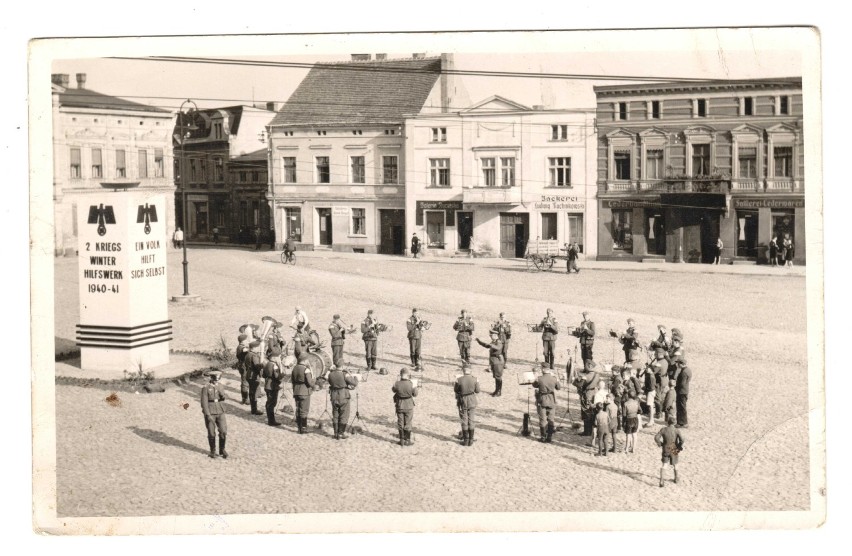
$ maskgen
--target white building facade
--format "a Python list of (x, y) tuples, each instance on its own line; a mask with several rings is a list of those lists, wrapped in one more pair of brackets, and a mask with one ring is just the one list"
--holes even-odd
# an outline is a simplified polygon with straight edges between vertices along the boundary
[(73, 255), (77, 248), (77, 206), (86, 205), (106, 188), (134, 187), (165, 195), (168, 213), (161, 217), (166, 219), (169, 238), (174, 229), (174, 192), (172, 140), (171, 135), (175, 117), (167, 111), (99, 93), (86, 88), (86, 74), (77, 74), (77, 88), (70, 87), (68, 74), (54, 74), (52, 78), (54, 173), (55, 255)]
[(561, 244), (577, 241), (585, 258), (595, 258), (597, 250), (597, 218), (595, 172), (595, 134), (593, 114), (583, 111), (531, 108), (498, 96), (493, 96), (466, 109), (444, 114), (424, 114), (408, 118), (405, 123), (406, 193), (405, 209), (407, 238), (418, 235), (425, 256), (451, 256), (467, 254), (508, 258), (523, 257), (529, 240), (555, 240)]

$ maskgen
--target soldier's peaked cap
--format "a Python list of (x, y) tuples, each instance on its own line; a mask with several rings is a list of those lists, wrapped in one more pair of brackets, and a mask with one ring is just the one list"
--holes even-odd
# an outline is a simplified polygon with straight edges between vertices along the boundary
[(373, 309), (369, 309), (368, 312), (368, 314), (373, 314), (374, 310), (373, 312)]
[(582, 314), (584, 316), (588, 315), (591, 313), (587, 310), (585, 311), (583, 311)]
[(209, 371), (208, 376), (212, 379), (218, 380), (221, 376), (222, 372), (220, 371)]
[(340, 319), (340, 315), (338, 314), (334, 314), (333, 317), (334, 320), (336, 320)]

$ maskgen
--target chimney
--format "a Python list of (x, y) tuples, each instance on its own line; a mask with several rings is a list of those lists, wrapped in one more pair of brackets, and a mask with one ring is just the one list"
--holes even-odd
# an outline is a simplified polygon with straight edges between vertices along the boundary
[(413, 53), (412, 56), (413, 59), (421, 59), (425, 58), (425, 53)]
[(371, 54), (352, 54), (351, 56), (351, 60), (354, 61), (370, 61), (371, 59)]
[(278, 110), (278, 103), (273, 101), (270, 101), (266, 103), (266, 110), (271, 111), (277, 112)]
[(375, 54), (375, 60), (379, 61), (388, 59), (387, 58), (387, 54), (385, 53), (379, 53)]
[(80, 89), (85, 89), (86, 81), (86, 74), (84, 73), (77, 73), (76, 76), (77, 84), (77, 88)]
[(52, 83), (63, 87), (67, 88), (69, 83), (69, 74), (52, 74), (51, 79)]

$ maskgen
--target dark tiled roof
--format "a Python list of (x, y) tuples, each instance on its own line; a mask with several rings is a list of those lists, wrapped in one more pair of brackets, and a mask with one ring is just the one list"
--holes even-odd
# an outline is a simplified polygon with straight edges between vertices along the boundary
[(321, 125), (376, 124), (402, 122), (404, 115), (419, 113), (441, 72), (441, 58), (436, 58), (352, 62), (345, 62), (330, 64), (318, 64), (313, 67), (269, 125)]
[(159, 108), (138, 103), (121, 98), (107, 95), (88, 89), (72, 88), (68, 88), (63, 91), (59, 92), (59, 100), (60, 106), (71, 107), (105, 109), (138, 111), (145, 112), (168, 113), (168, 111)]
[(254, 162), (261, 161), (265, 163), (267, 160), (267, 149), (263, 148), (256, 151), (231, 158), (231, 162)]

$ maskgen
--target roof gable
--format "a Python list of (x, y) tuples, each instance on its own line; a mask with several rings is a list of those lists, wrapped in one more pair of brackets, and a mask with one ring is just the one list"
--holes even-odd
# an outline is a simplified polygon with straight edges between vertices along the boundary
[(269, 125), (321, 125), (378, 124), (402, 122), (406, 115), (420, 113), (441, 72), (441, 58), (423, 58), (419, 59), (391, 60), (326, 64), (316, 64), (302, 81)]
[(520, 110), (527, 111), (533, 110), (531, 108), (501, 96), (497, 95), (493, 95), (463, 110), (464, 113), (477, 112), (506, 111), (516, 111)]

